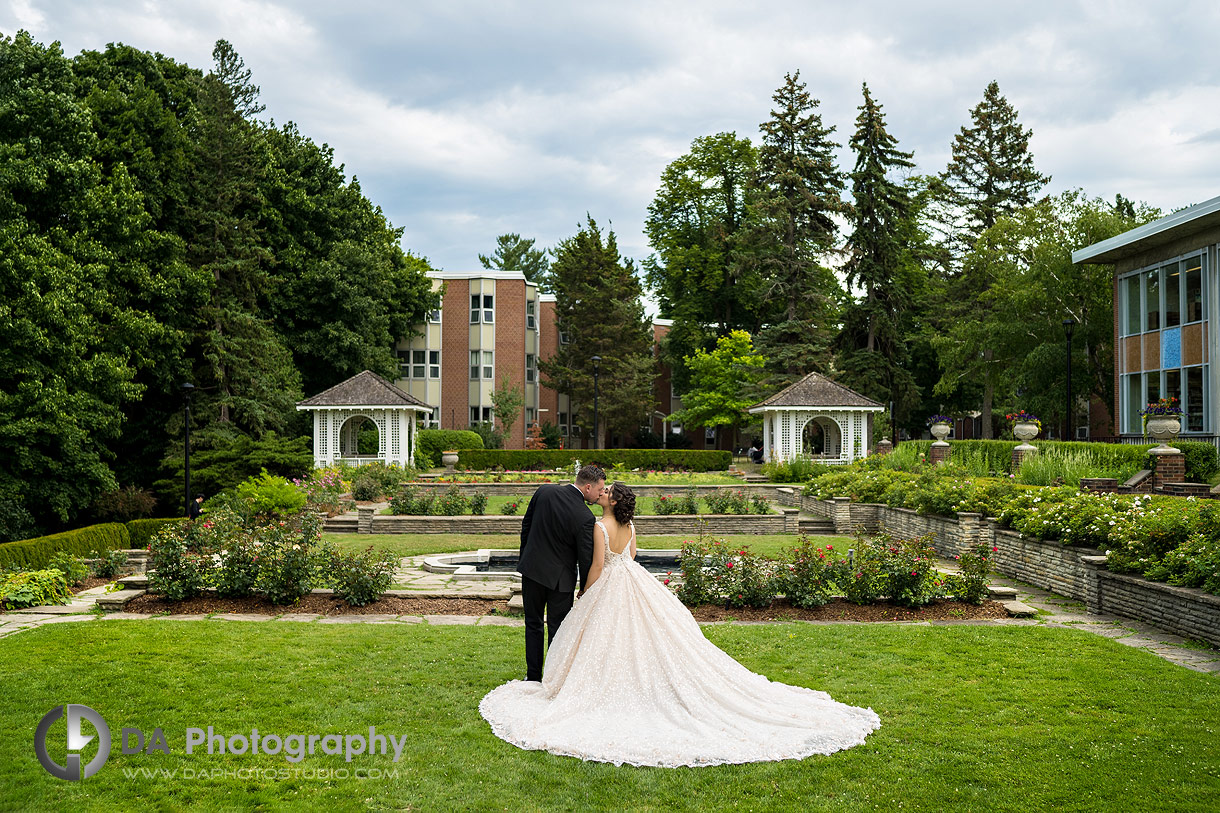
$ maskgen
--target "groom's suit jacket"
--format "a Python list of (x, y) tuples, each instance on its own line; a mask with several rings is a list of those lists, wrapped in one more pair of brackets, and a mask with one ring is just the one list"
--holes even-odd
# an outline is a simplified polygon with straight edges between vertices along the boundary
[(595, 519), (578, 489), (571, 485), (544, 484), (538, 488), (530, 500), (522, 521), (520, 554), (518, 570), (521, 574), (554, 590), (569, 592), (575, 589), (577, 568), (579, 564), (580, 584), (585, 585), (593, 554), (593, 535)]

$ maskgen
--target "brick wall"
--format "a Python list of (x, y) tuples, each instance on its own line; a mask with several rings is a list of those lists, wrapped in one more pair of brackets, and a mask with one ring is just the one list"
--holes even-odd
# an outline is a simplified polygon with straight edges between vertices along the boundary
[[(501, 279), (496, 281), (495, 317), (496, 321), (495, 344), (495, 375), (494, 388), (499, 388), (504, 382), (525, 392), (526, 318), (526, 284), (524, 280), (507, 280)], [(516, 416), (509, 435), (505, 439), (505, 449), (525, 449), (525, 414), (523, 406)]]
[(469, 339), (470, 287), (467, 279), (447, 279), (443, 304), (442, 327), (442, 379), (440, 413), (440, 426), (447, 429), (469, 429)]

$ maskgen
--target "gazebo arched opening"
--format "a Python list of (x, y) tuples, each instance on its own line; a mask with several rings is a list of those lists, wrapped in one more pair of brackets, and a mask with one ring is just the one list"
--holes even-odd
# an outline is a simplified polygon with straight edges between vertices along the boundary
[(825, 416), (818, 416), (811, 419), (805, 426), (802, 433), (802, 454), (812, 458), (839, 458), (841, 454), (842, 442), (842, 431), (835, 420)]
[(339, 457), (349, 462), (361, 462), (361, 458), (378, 459), (381, 452), (380, 433), (376, 421), (367, 415), (355, 414), (345, 420), (339, 430)]

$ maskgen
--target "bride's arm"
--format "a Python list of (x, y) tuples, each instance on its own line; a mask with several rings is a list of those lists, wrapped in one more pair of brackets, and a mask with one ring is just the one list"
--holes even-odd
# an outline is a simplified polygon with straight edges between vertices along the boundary
[(630, 555), (633, 560), (635, 559), (637, 552), (636, 537), (634, 525), (632, 522), (631, 526)]
[(586, 580), (577, 596), (582, 596), (599, 578), (604, 566), (605, 548), (605, 532), (599, 526), (595, 526), (593, 559)]

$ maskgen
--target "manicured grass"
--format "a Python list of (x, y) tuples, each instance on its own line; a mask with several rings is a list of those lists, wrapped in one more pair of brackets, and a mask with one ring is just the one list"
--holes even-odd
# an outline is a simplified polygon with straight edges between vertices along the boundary
[[(527, 508), (529, 501), (529, 496), (489, 496), (484, 512), (485, 515), (504, 515), (503, 506), (510, 502), (519, 502), (519, 507), (515, 515), (522, 516)], [(655, 515), (655, 498), (649, 497), (637, 499), (637, 515)], [(698, 508), (701, 514), (710, 513), (705, 501), (700, 500)], [(601, 516), (601, 507), (595, 506), (591, 508), (595, 515)], [(381, 510), (381, 514), (391, 514), (389, 507)]]
[[(617, 767), (517, 749), (495, 738), (476, 710), (482, 694), (523, 671), (520, 628), (308, 625), (280, 622), (99, 621), (48, 626), (0, 639), (0, 660), (6, 667), (0, 686), (0, 760), (7, 767), (0, 798), (2, 810), (223, 809), (601, 810), (975, 810), (1208, 811), (1220, 808), (1220, 681), (1082, 631), (1040, 628), (925, 627), (912, 625), (708, 627), (707, 636), (748, 667), (777, 680), (825, 690), (841, 701), (873, 707), (883, 726), (857, 749), (800, 761), (675, 770)], [(407, 738), (400, 763), (387, 756), (308, 755), (295, 767), (281, 756), (185, 754), (185, 730), (210, 726), (222, 734), (367, 734), (369, 728)], [(115, 740), (109, 760), (96, 776), (66, 783), (43, 772), (32, 751), (33, 732), (44, 713), (65, 702), (85, 704), (104, 716)], [(123, 755), (117, 745), (122, 727), (162, 728), (170, 754)], [(391, 779), (275, 777), (271, 772), (296, 767), (311, 771), (398, 770)], [(63, 762), (66, 730), (61, 720), (48, 736), (52, 758)], [(178, 777), (125, 775), (143, 768), (178, 771)], [(226, 770), (229, 776), (184, 779), (183, 774)], [(86, 763), (96, 749), (96, 738), (82, 750)]]
[[(342, 550), (362, 550), (370, 546), (391, 552), (401, 557), (489, 548), (518, 548), (521, 540), (517, 534), (458, 535), (454, 534), (348, 534), (328, 533), (323, 536)], [(736, 546), (749, 546), (754, 552), (776, 558), (784, 548), (791, 548), (798, 538), (791, 535), (743, 535), (717, 537)], [(640, 536), (638, 546), (649, 549), (676, 549), (681, 547), (683, 542), (692, 539), (690, 535)], [(815, 536), (818, 544), (833, 545), (837, 548), (849, 548), (854, 546), (855, 538), (843, 536)]]

